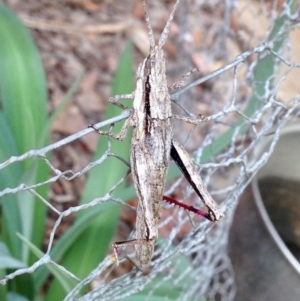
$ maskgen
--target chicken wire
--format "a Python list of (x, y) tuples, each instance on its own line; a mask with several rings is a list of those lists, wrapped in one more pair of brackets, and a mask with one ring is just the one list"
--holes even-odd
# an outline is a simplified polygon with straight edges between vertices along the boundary
[[(164, 215), (158, 226), (160, 235), (156, 242), (154, 256), (148, 268), (143, 272), (135, 268), (121, 277), (112, 279), (111, 275), (115, 267), (110, 254), (84, 279), (80, 279), (51, 258), (50, 253), (56, 231), (63, 218), (79, 211), (96, 206), (109, 201), (117, 201), (126, 205), (122, 200), (113, 198), (111, 194), (117, 186), (112, 187), (110, 192), (95, 199), (86, 204), (73, 207), (61, 212), (35, 191), (37, 187), (55, 182), (61, 178), (70, 181), (87, 173), (93, 168), (102, 164), (110, 154), (109, 143), (107, 152), (96, 161), (92, 162), (79, 172), (56, 169), (44, 155), (48, 152), (63, 146), (93, 131), (88, 128), (42, 149), (32, 150), (20, 156), (15, 156), (0, 164), (0, 169), (4, 169), (11, 164), (33, 158), (44, 160), (54, 174), (47, 182), (30, 185), (23, 183), (14, 188), (7, 188), (0, 192), (0, 197), (8, 194), (28, 191), (33, 194), (58, 216), (50, 236), (47, 252), (30, 267), (17, 270), (5, 276), (0, 282), (4, 286), (11, 279), (25, 273), (31, 273), (41, 266), (51, 263), (78, 282), (77, 286), (66, 296), (64, 300), (122, 300), (140, 291), (145, 291), (144, 300), (150, 300), (162, 286), (169, 284), (169, 294), (163, 296), (172, 300), (175, 291), (177, 300), (233, 300), (235, 293), (234, 273), (227, 252), (228, 235), (234, 211), (240, 196), (255, 174), (266, 162), (272, 152), (279, 137), (280, 131), (285, 124), (299, 115), (299, 94), (295, 92), (283, 93), (282, 88), (285, 79), (299, 68), (299, 63), (293, 59), (294, 49), (290, 43), (290, 33), (299, 26), (298, 16), (291, 12), (292, 1), (280, 2), (257, 2), (258, 11), (254, 9), (249, 1), (225, 1), (221, 4), (217, 1), (195, 1), (201, 10), (212, 8), (219, 3), (218, 11), (223, 12), (223, 22), (217, 25), (220, 33), (215, 40), (219, 46), (226, 42), (224, 37), (237, 38), (244, 48), (252, 49), (241, 53), (229, 63), (216, 71), (198, 79), (171, 95), (172, 99), (188, 112), (189, 102), (186, 98), (187, 93), (195, 86), (205, 82), (214, 83), (213, 96), (209, 103), (212, 114), (205, 118), (206, 122), (193, 129), (193, 133), (204, 125), (208, 130), (193, 155), (196, 163), (207, 158), (207, 154), (214, 151), (215, 156), (199, 166), (202, 178), (212, 196), (219, 202), (226, 215), (224, 219), (215, 224), (188, 213), (181, 209), (162, 204), (166, 211), (170, 211), (170, 215)], [(261, 15), (268, 21), (264, 33), (261, 37), (255, 34), (261, 23), (253, 19), (251, 31), (247, 28), (248, 37), (236, 35), (230, 29), (228, 15), (233, 9), (240, 18), (247, 9), (255, 18)], [(166, 195), (179, 192), (183, 197), (183, 201), (188, 200), (198, 207), (203, 206), (184, 179), (180, 179), (167, 184)], [(272, 136), (273, 140), (268, 150), (260, 157), (255, 157), (255, 149), (266, 136)], [(98, 129), (113, 124), (128, 117), (130, 113), (128, 109), (118, 116), (95, 125)], [(273, 63), (272, 72), (257, 77), (257, 73), (270, 66), (261, 66), (264, 61)], [(219, 48), (210, 53), (215, 59), (227, 52)], [(83, 296), (78, 293), (85, 285), (90, 285), (91, 290)], [(220, 136), (227, 136), (231, 142), (216, 143)], [(253, 103), (252, 114), (246, 108), (249, 103)], [(185, 142), (192, 140), (192, 134), (185, 135)], [(134, 260), (134, 253), (129, 250), (125, 252)], [(122, 249), (121, 260), (125, 259)], [(135, 237), (133, 232), (129, 239)], [(166, 235), (166, 227), (170, 231)], [(184, 9), (182, 4), (178, 9)]]

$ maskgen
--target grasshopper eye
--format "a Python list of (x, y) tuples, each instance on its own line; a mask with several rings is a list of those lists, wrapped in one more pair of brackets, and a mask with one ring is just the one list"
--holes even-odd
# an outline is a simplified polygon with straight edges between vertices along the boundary
[(149, 56), (146, 62), (145, 67), (147, 69), (151, 69), (155, 66), (156, 62), (156, 59), (154, 57), (150, 57), (149, 59)]

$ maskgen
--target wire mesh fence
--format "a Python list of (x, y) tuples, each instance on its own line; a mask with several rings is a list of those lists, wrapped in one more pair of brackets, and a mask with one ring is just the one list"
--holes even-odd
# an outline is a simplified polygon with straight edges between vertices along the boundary
[[(13, 164), (31, 159), (44, 161), (53, 174), (46, 181), (37, 183), (22, 182), (15, 187), (7, 187), (0, 192), (1, 202), (6, 202), (5, 196), (12, 194), (20, 194), (30, 193), (58, 216), (50, 235), (47, 251), (39, 254), (40, 259), (29, 266), (17, 269), (4, 275), (0, 281), (1, 285), (8, 285), (10, 280), (23, 274), (32, 273), (42, 266), (52, 266), (74, 281), (64, 300), (131, 300), (142, 297), (146, 300), (153, 300), (158, 296), (165, 300), (233, 300), (235, 293), (234, 273), (227, 252), (227, 241), (234, 210), (242, 193), (255, 174), (271, 155), (283, 127), (299, 115), (299, 90), (287, 87), (286, 82), (290, 83), (299, 69), (300, 63), (295, 56), (296, 46), (291, 42), (292, 34), (299, 31), (299, 17), (296, 13), (296, 1), (262, 1), (256, 3), (245, 1), (194, 1), (199, 10), (197, 17), (206, 11), (222, 15), (218, 22), (213, 23), (207, 29), (207, 35), (202, 46), (205, 54), (215, 61), (221, 56), (227, 56), (229, 63), (213, 72), (199, 78), (171, 95), (176, 110), (184, 109), (184, 113), (193, 116), (190, 101), (201, 102), (203, 99), (204, 106), (209, 107), (210, 116), (205, 116), (205, 120), (201, 125), (177, 134), (188, 147), (197, 141), (197, 150), (193, 152), (194, 161), (199, 164), (199, 172), (210, 193), (227, 215), (217, 225), (177, 208), (162, 203), (162, 217), (158, 225), (159, 237), (156, 242), (154, 256), (148, 268), (144, 271), (135, 268), (119, 277), (112, 276), (115, 266), (110, 253), (85, 276), (80, 277), (65, 268), (58, 260), (54, 260), (52, 253), (55, 236), (63, 218), (90, 208), (98, 208), (108, 202), (119, 202), (134, 212), (135, 208), (129, 205), (121, 198), (115, 196), (114, 191), (127, 178), (127, 172), (112, 186), (108, 192), (83, 204), (61, 211), (55, 208), (46, 197), (37, 192), (37, 188), (44, 185), (50, 185), (60, 179), (70, 181), (87, 174), (94, 168), (99, 168), (112, 155), (118, 157), (118, 153), (111, 151), (111, 142), (108, 138), (107, 150), (102, 156), (79, 171), (67, 170), (60, 170), (53, 165), (46, 154), (92, 132), (93, 129), (88, 128), (57, 142), (36, 150), (31, 150), (19, 156), (14, 156), (0, 164), (0, 169), (4, 171)], [(180, 196), (183, 201), (198, 207), (204, 206), (181, 176), (168, 182), (165, 194)], [(260, 157), (255, 156), (255, 149), (266, 136), (272, 136), (273, 140), (268, 151)], [(118, 116), (95, 125), (98, 128), (114, 124), (128, 117), (131, 111), (127, 110)], [(205, 100), (205, 93), (200, 97), (194, 87), (205, 83), (212, 86), (209, 100)], [(252, 21), (243, 27), (234, 30), (237, 25), (229, 23), (249, 16)], [(120, 258), (123, 263), (127, 256), (134, 259), (134, 251), (127, 248), (121, 251)], [(241, 51), (234, 59), (230, 50), (223, 45), (239, 45)], [(212, 50), (206, 45), (214, 32), (215, 45)], [(205, 27), (210, 23), (204, 17), (199, 23)], [(188, 6), (181, 5), (178, 10), (188, 10)], [(82, 289), (89, 287), (88, 291), (82, 294)], [(205, 133), (200, 143), (198, 137)], [(95, 244), (101, 244), (101, 236)], [(175, 135), (179, 126), (175, 125)], [(129, 238), (134, 238), (134, 230)], [(84, 220), (92, 218), (92, 214)], [(122, 162), (126, 166), (130, 163)], [(225, 40), (230, 39), (233, 43)]]

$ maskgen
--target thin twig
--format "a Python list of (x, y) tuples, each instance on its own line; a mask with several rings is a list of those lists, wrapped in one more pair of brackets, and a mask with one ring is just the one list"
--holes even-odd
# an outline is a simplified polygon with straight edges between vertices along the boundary
[(26, 26), (35, 29), (59, 33), (76, 34), (74, 35), (83, 34), (94, 34), (113, 33), (126, 31), (132, 24), (129, 19), (125, 21), (127, 22), (113, 23), (109, 24), (91, 25), (80, 26), (80, 25), (57, 24), (56, 22), (52, 21), (47, 21), (43, 19), (25, 16), (21, 16), (21, 19)]

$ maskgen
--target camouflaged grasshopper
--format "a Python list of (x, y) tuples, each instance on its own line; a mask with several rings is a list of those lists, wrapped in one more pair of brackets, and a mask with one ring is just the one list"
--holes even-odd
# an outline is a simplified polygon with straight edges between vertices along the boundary
[[(118, 266), (118, 247), (134, 244), (136, 250), (137, 266), (142, 269), (150, 262), (153, 254), (155, 240), (158, 234), (157, 225), (160, 215), (160, 203), (164, 200), (201, 215), (214, 222), (220, 220), (224, 215), (205, 188), (196, 168), (188, 154), (184, 149), (173, 137), (171, 119), (179, 119), (194, 124), (201, 122), (202, 118), (195, 119), (171, 114), (171, 101), (166, 76), (166, 65), (162, 48), (167, 39), (171, 23), (180, 0), (177, 0), (157, 44), (155, 42), (146, 7), (145, 0), (142, 0), (150, 44), (150, 52), (148, 56), (138, 67), (136, 89), (131, 95), (120, 95), (110, 98), (109, 102), (126, 109), (119, 101), (123, 99), (133, 98), (133, 109), (130, 116), (126, 121), (120, 133), (116, 135), (110, 132), (97, 131), (101, 134), (107, 135), (115, 139), (124, 140), (129, 126), (133, 126), (133, 133), (131, 143), (131, 170), (138, 200), (136, 223), (136, 239), (128, 241), (119, 242), (112, 244)], [(192, 207), (163, 196), (170, 154), (208, 209), (208, 214)], [(183, 84), (188, 75), (183, 77)]]

